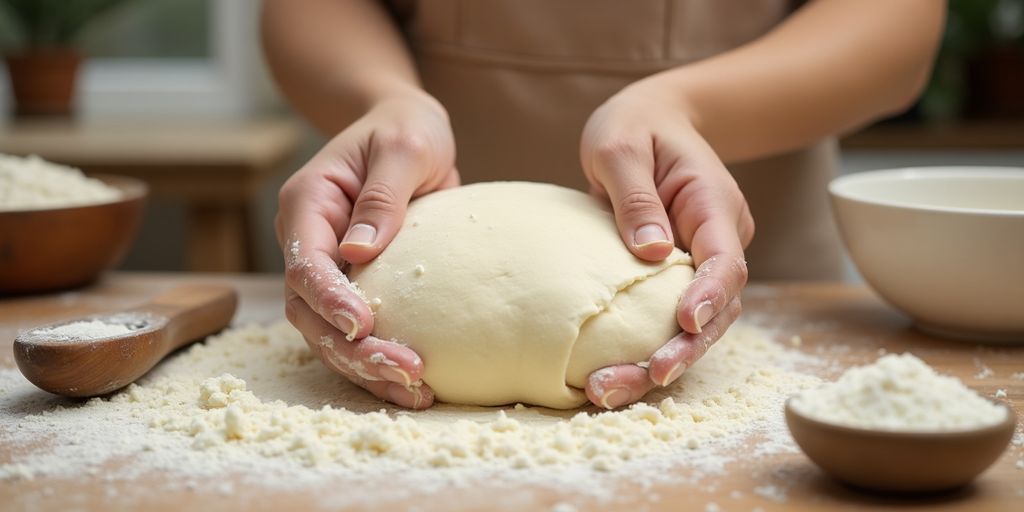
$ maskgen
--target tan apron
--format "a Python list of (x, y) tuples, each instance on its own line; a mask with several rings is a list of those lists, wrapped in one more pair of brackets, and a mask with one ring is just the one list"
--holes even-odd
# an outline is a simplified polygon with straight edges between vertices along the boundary
[[(544, 181), (587, 190), (578, 157), (580, 134), (587, 118), (597, 106), (629, 83), (656, 72), (714, 55), (752, 40), (767, 32), (791, 11), (787, 0), (407, 0), (392, 3), (414, 54), (426, 89), (447, 107), (457, 143), (457, 164), (465, 183), (494, 180)], [(826, 185), (837, 167), (836, 145), (830, 140), (805, 150), (760, 161), (729, 166), (748, 200), (758, 231), (746, 254), (752, 279), (828, 279), (841, 277), (840, 248), (828, 210)]]

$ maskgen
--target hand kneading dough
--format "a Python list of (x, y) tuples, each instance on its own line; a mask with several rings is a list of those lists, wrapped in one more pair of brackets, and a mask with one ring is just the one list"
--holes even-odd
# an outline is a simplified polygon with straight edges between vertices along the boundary
[(375, 261), (351, 268), (350, 276), (363, 290), (375, 311), (374, 336), (405, 342), (422, 356), (425, 366), (424, 380), (442, 401), (465, 404), (496, 405), (520, 402), (558, 408), (578, 407), (587, 401), (581, 390), (591, 372), (611, 364), (643, 362), (679, 331), (675, 312), (679, 297), (694, 276), (689, 255), (677, 249), (663, 262), (649, 263), (632, 256), (620, 239), (611, 213), (599, 201), (575, 190), (540, 183), (502, 182), (470, 185), (429, 194), (411, 203), (403, 228), (387, 249)]

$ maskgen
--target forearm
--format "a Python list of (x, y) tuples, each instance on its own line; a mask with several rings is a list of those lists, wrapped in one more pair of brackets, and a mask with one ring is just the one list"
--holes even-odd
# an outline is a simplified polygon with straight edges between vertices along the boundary
[(796, 149), (827, 136), (848, 131), (871, 120), (909, 107), (926, 83), (944, 24), (945, 2), (941, 0), (816, 0), (805, 6), (769, 34), (735, 50), (651, 77), (673, 92), (697, 128), (724, 161), (742, 161)]
[(376, 0), (302, 0), (265, 0), (262, 17), (262, 39), (267, 61), (277, 83), (293, 105), (319, 129), (330, 135), (337, 133), (363, 114), (375, 103), (392, 95), (419, 92), (419, 83), (414, 64), (397, 28), (384, 7)]

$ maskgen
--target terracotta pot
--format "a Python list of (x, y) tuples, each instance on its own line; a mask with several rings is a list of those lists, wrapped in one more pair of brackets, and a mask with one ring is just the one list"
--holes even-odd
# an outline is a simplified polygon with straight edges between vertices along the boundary
[(66, 116), (72, 114), (75, 85), (82, 57), (77, 51), (71, 48), (46, 48), (44, 49), (33, 49), (7, 56), (6, 61), (18, 116), (32, 116), (45, 115)]

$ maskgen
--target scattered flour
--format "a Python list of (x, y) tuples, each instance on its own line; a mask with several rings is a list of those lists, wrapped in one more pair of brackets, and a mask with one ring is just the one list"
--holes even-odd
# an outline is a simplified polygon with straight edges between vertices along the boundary
[(551, 512), (577, 512), (578, 509), (573, 505), (569, 503), (565, 502), (558, 502), (551, 508)]
[(85, 177), (80, 170), (46, 161), (34, 155), (22, 158), (14, 155), (0, 154), (0, 211), (43, 209), (85, 205), (114, 201), (121, 197), (120, 191), (96, 179)]
[(974, 376), (976, 379), (983, 380), (990, 378), (994, 376), (994, 371), (989, 367), (981, 362), (979, 359), (975, 358), (974, 362), (976, 366), (980, 369)]
[(787, 491), (783, 488), (778, 486), (769, 484), (769, 485), (758, 486), (753, 489), (753, 493), (777, 503), (785, 503), (788, 499)]
[(868, 365), (849, 369), (835, 382), (797, 396), (792, 402), (792, 406), (797, 412), (821, 421), (855, 427), (902, 431), (940, 431), (965, 430), (998, 424), (1006, 418), (1007, 410), (981, 397), (954, 377), (939, 375), (930, 366), (911, 354), (907, 353), (901, 355), (889, 354)]
[[(103, 467), (106, 479), (131, 479), (155, 470), (180, 475), (176, 484), (189, 488), (211, 484), (211, 476), (233, 474), (269, 485), (296, 486), (338, 478), (355, 479), (385, 475), (403, 482), (405, 490), (437, 488), (453, 481), (527, 482), (575, 489), (597, 496), (612, 490), (600, 477), (608, 474), (618, 482), (672, 478), (670, 469), (684, 467), (687, 478), (704, 478), (751, 454), (750, 441), (756, 440), (758, 452), (794, 452), (780, 410), (787, 395), (819, 385), (821, 381), (799, 370), (818, 361), (771, 341), (763, 330), (738, 323), (676, 385), (650, 393), (645, 402), (617, 412), (561, 411), (529, 407), (484, 408), (441, 404), (420, 413), (387, 406), (321, 366), (291, 325), (280, 323), (267, 327), (251, 326), (229, 330), (174, 356), (137, 383), (109, 398), (94, 398), (84, 403), (48, 395), (31, 387), (14, 369), (0, 370), (0, 440), (17, 454), (0, 465), (0, 479), (50, 475), (71, 477)], [(127, 458), (132, 464), (109, 464)]]

